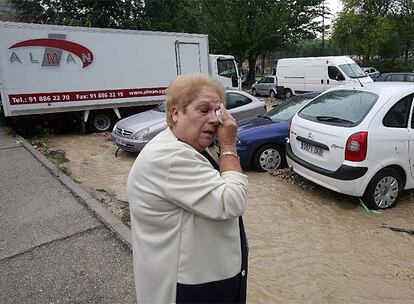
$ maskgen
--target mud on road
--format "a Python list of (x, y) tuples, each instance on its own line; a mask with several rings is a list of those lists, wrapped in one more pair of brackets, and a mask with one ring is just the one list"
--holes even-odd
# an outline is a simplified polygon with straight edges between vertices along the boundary
[[(249, 264), (248, 303), (414, 303), (414, 236), (407, 233), (397, 232), (382, 228), (380, 224), (409, 229), (414, 229), (414, 199), (412, 193), (405, 193), (397, 206), (378, 215), (367, 213), (358, 205), (358, 201), (354, 198), (338, 194), (302, 180), (290, 177), (286, 172), (273, 176), (268, 173), (249, 172), (249, 192), (247, 209), (244, 218), (250, 246)], [(131, 166), (136, 156), (122, 151), (115, 157), (116, 146), (111, 142), (109, 134), (78, 135), (51, 136), (48, 140), (48, 145), (55, 151), (63, 150), (67, 161), (59, 165), (87, 191), (100, 200), (113, 212), (124, 220), (128, 220), (128, 208), (126, 192), (126, 180)]]

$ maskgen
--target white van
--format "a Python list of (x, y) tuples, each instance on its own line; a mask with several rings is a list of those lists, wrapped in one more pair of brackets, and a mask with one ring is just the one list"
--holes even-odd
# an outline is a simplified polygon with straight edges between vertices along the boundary
[(328, 57), (312, 57), (294, 58), (278, 59), (276, 74), (278, 81), (277, 91), (279, 95), (285, 96), (287, 98), (293, 95), (313, 91), (318, 92), (322, 92), (330, 88), (349, 83), (364, 83), (373, 81), (370, 77), (366, 75), (360, 67), (350, 58), (346, 56), (332, 56)]

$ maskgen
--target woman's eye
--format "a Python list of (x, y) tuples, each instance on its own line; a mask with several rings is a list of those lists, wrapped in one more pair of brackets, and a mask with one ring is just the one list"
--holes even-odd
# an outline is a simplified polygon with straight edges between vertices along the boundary
[(204, 113), (202, 114), (206, 114), (211, 110), (202, 108), (201, 110), (200, 108), (200, 112)]

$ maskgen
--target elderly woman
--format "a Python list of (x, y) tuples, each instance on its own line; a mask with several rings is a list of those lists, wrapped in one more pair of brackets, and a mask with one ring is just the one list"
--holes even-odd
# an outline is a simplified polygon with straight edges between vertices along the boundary
[[(166, 106), (168, 128), (152, 139), (137, 157), (128, 177), (128, 194), (131, 214), (134, 272), (138, 303), (245, 303), (247, 274), (247, 246), (241, 216), (245, 209), (247, 197), (247, 177), (242, 173), (236, 149), (236, 138), (237, 126), (231, 115), (224, 107), (225, 91), (217, 81), (199, 74), (190, 74), (179, 77), (168, 86)], [(219, 165), (211, 157), (207, 149), (216, 136), (220, 142), (221, 150)], [(218, 119), (216, 110), (219, 110), (222, 117), (222, 124)]]

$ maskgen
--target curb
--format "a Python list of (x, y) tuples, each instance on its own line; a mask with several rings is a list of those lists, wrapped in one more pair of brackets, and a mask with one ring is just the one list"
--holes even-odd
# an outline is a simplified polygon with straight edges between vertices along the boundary
[(131, 237), (131, 229), (113, 214), (109, 211), (98, 201), (83, 189), (67, 175), (60, 170), (49, 160), (23, 138), (17, 135), (16, 140), (27, 150), (45, 167), (50, 171), (52, 175), (60, 181), (64, 186), (68, 188), (71, 193), (81, 202), (85, 204), (107, 227), (117, 235), (119, 239), (131, 249), (132, 248)]

